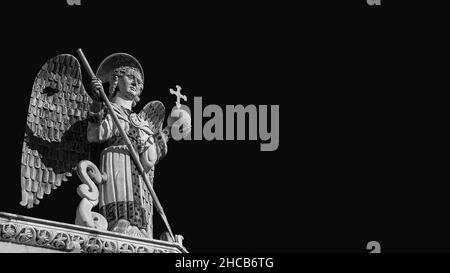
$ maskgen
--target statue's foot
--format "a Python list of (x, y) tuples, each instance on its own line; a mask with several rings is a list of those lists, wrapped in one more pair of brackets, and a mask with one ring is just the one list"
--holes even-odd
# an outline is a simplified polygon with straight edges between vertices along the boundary
[(119, 233), (126, 233), (126, 232), (130, 225), (130, 222), (124, 219), (119, 219), (116, 223), (111, 229), (111, 231)]
[(130, 224), (130, 222), (124, 219), (119, 219), (115, 225), (111, 228), (111, 231), (124, 234), (135, 237), (144, 238), (149, 238), (148, 234), (142, 228), (141, 230), (137, 227)]
[(126, 234), (135, 237), (144, 238), (148, 238), (147, 234), (142, 232), (138, 227), (130, 225), (125, 233)]

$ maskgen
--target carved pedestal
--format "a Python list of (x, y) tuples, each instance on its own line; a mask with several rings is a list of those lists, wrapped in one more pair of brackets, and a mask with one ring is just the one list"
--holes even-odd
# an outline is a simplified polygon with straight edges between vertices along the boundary
[(0, 253), (5, 252), (61, 252), (84, 253), (185, 253), (188, 251), (184, 247), (179, 244), (153, 239), (132, 237), (122, 234), (69, 224), (0, 212)]

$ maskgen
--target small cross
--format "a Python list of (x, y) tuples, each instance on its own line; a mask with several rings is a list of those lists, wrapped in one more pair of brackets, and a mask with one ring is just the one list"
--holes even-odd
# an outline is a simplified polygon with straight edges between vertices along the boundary
[(172, 94), (176, 96), (177, 98), (176, 105), (177, 109), (180, 109), (181, 105), (180, 102), (180, 98), (181, 98), (185, 101), (187, 101), (187, 97), (184, 95), (182, 95), (180, 91), (181, 91), (181, 87), (178, 85), (176, 85), (177, 91), (174, 91), (171, 87), (170, 90), (170, 94)]

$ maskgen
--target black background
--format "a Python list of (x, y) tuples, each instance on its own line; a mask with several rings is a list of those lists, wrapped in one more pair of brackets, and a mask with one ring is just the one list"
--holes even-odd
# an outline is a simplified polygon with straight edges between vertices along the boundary
[[(174, 104), (174, 97), (167, 92), (178, 83), (190, 99), (191, 110), (194, 96), (202, 96), (203, 104), (234, 105), (280, 105), (280, 144), (275, 152), (260, 152), (259, 141), (171, 141), (168, 155), (156, 168), (155, 189), (175, 233), (185, 236), (185, 245), (190, 252), (366, 252), (366, 242), (374, 240), (379, 241), (384, 252), (421, 252), (448, 251), (450, 223), (448, 219), (450, 160), (446, 85), (441, 86), (445, 71), (429, 61), (446, 64), (440, 50), (445, 48), (444, 35), (438, 28), (444, 25), (444, 17), (435, 12), (440, 7), (410, 4), (393, 6), (392, 1), (383, 1), (380, 7), (368, 6), (365, 1), (317, 1), (313, 4), (302, 2), (296, 6), (270, 3), (174, 3), (164, 6), (134, 1), (82, 1), (82, 6), (69, 6), (63, 1), (35, 1), (6, 9), (12, 16), (3, 26), (3, 81), (2, 138), (5, 160), (2, 167), (0, 211), (72, 223), (79, 198), (76, 193), (77, 179), (70, 180), (31, 210), (20, 207), (20, 157), (29, 98), (35, 75), (47, 59), (62, 53), (76, 54), (76, 48), (82, 48), (94, 71), (104, 57), (116, 52), (126, 52), (136, 57), (144, 67), (146, 83), (137, 111), (150, 100), (161, 100), (168, 108)], [(164, 230), (160, 220), (155, 214), (156, 236)]]

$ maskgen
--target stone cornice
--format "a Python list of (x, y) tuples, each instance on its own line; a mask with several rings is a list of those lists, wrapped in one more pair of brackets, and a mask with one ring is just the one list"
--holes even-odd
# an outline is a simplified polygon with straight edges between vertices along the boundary
[(64, 223), (7, 213), (0, 212), (0, 241), (56, 250), (63, 252), (102, 253), (186, 253), (187, 251), (184, 247), (179, 244), (153, 239), (132, 237), (127, 235)]

